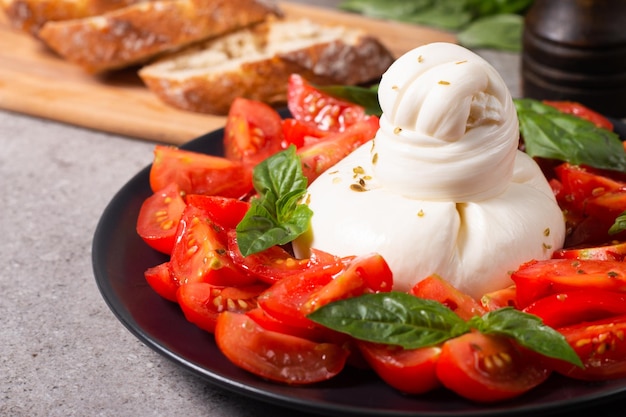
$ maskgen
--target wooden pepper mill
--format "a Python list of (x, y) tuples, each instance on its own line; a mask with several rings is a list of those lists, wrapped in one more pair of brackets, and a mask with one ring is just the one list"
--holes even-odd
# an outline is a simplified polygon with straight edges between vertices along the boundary
[(525, 97), (537, 99), (577, 101), (605, 115), (620, 118), (626, 117), (626, 0), (536, 0), (526, 15), (523, 39), (522, 66), (522, 89)]

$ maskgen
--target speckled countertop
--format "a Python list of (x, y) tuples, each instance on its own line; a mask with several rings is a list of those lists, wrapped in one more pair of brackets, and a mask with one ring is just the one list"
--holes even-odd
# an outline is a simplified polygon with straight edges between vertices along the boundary
[[(0, 111), (0, 186), (2, 193), (0, 210), (0, 415), (13, 417), (64, 416), (213, 416), (217, 417), (292, 416), (295, 411), (244, 397), (209, 384), (148, 348), (121, 325), (104, 302), (95, 283), (91, 260), (92, 238), (99, 218), (114, 194), (136, 173), (151, 162), (153, 143), (103, 133), (18, 114)], [(518, 95), (518, 60), (516, 55), (489, 52), (484, 54), (506, 78), (514, 96)], [(610, 410), (619, 405), (614, 404), (592, 411), (597, 417), (624, 415)], [(333, 5), (337, 1), (317, 2), (318, 5)]]

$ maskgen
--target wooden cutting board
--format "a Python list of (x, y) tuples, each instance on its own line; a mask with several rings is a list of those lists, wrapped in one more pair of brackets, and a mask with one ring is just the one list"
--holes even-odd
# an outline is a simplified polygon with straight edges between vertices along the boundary
[[(135, 70), (125, 70), (104, 76), (96, 76), (85, 73), (81, 68), (60, 59), (31, 36), (11, 28), (4, 15), (0, 12), (0, 109), (41, 117), (93, 129), (131, 137), (178, 145), (223, 126), (225, 117), (181, 111), (164, 104), (143, 85)], [(359, 15), (293, 3), (279, 3), (288, 17), (306, 17), (319, 22), (364, 28), (377, 37), (397, 56), (420, 45), (436, 41), (456, 42), (455, 37), (451, 34), (423, 27), (366, 18)]]

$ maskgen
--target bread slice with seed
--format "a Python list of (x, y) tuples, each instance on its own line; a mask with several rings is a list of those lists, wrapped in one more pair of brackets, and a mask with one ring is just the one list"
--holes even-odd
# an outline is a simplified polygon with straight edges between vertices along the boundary
[(144, 83), (163, 101), (180, 109), (203, 113), (227, 114), (231, 103), (238, 96), (275, 104), (285, 102), (288, 79), (291, 73), (298, 73), (311, 82), (322, 85), (332, 84), (355, 85), (377, 80), (393, 61), (393, 57), (386, 47), (375, 38), (367, 35), (364, 31), (341, 26), (321, 25), (308, 20), (271, 19), (261, 24), (214, 39), (161, 59), (140, 69), (139, 74)]
[(179, 49), (185, 46), (260, 22), (272, 15), (280, 15), (280, 11), (274, 3), (266, 0), (157, 0), (135, 4), (96, 16), (80, 19), (46, 22), (37, 35), (60, 56), (83, 67), (90, 72), (102, 72), (142, 63), (163, 53)]

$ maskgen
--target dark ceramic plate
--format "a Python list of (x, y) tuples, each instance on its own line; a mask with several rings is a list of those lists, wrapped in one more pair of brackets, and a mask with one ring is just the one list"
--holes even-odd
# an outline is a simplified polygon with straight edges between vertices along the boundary
[[(351, 368), (326, 383), (298, 388), (279, 385), (262, 380), (232, 365), (218, 350), (211, 335), (187, 322), (177, 305), (161, 298), (146, 283), (143, 274), (146, 269), (165, 261), (166, 257), (149, 248), (135, 233), (135, 224), (140, 206), (151, 193), (149, 186), (149, 166), (137, 174), (116, 194), (103, 213), (94, 236), (92, 257), (95, 278), (103, 297), (117, 318), (141, 341), (159, 353), (190, 371), (219, 386), (252, 398), (299, 410), (337, 416), (420, 416), (425, 417), (464, 416), (477, 416), (484, 417), (552, 414), (557, 411), (566, 412), (580, 406), (610, 399), (626, 392), (626, 380), (586, 383), (554, 376), (536, 389), (512, 401), (493, 405), (472, 404), (445, 390), (414, 397), (404, 396), (393, 390), (370, 372)], [(181, 148), (218, 155), (222, 154), (222, 129), (191, 141)], [(616, 127), (622, 138), (626, 138), (626, 125), (616, 122)]]

